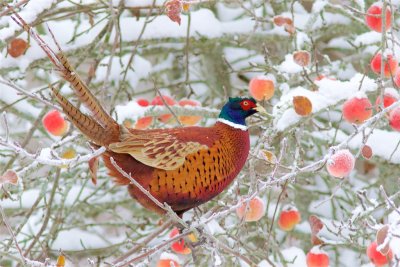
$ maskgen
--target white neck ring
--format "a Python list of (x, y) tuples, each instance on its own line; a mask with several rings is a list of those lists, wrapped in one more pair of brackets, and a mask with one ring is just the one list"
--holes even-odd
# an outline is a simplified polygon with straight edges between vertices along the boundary
[(218, 121), (232, 127), (236, 129), (239, 129), (243, 131), (247, 131), (248, 129), (248, 127), (244, 125), (238, 124), (232, 122), (222, 118), (218, 118), (217, 121)]

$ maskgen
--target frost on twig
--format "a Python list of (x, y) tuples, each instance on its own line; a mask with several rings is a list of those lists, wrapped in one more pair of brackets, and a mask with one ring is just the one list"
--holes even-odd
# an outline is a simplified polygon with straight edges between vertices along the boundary
[[(68, 265), (156, 265), (174, 252), (171, 245), (183, 238), (193, 254), (176, 256), (177, 263), (184, 266), (237, 265), (262, 266), (306, 265), (306, 254), (311, 246), (318, 243), (331, 259), (330, 265), (353, 266), (366, 264), (370, 261), (365, 252), (370, 243), (377, 240), (377, 249), (386, 253), (388, 248), (393, 250), (392, 265), (398, 265), (400, 256), (399, 193), (400, 134), (389, 121), (400, 105), (398, 95), (389, 107), (377, 98), (397, 90), (396, 73), (384, 70), (389, 58), (382, 55), (372, 70), (369, 62), (377, 54), (399, 56), (399, 41), (396, 27), (380, 27), (381, 32), (371, 31), (365, 23), (368, 7), (364, 1), (358, 1), (352, 6), (325, 1), (168, 1), (178, 8), (166, 10), (181, 24), (173, 23), (165, 12), (165, 1), (120, 1), (90, 2), (23, 0), (0, 8), (0, 80), (0, 108), (2, 115), (0, 133), (0, 184), (20, 182), (18, 190), (12, 185), (2, 186), (0, 193), (3, 221), (7, 222), (0, 238), (0, 265), (10, 262), (28, 266), (52, 266), (61, 248)], [(267, 110), (248, 119), (251, 149), (245, 167), (231, 185), (214, 199), (184, 214), (183, 219), (178, 218), (168, 205), (159, 202), (113, 159), (112, 165), (135, 186), (166, 212), (164, 217), (145, 210), (123, 188), (113, 185), (106, 169), (99, 159), (106, 148), (90, 149), (73, 126), (61, 137), (51, 135), (41, 123), (49, 108), (59, 109), (50, 96), (49, 85), (59, 87), (62, 94), (85, 113), (86, 111), (46, 57), (41, 48), (57, 51), (57, 46), (61, 47), (71, 64), (93, 93), (119, 123), (131, 122), (131, 128), (142, 118), (150, 119), (149, 129), (175, 127), (159, 118), (166, 114), (202, 117), (195, 126), (211, 126), (228, 97), (249, 96), (249, 81), (258, 76), (266, 76), (274, 80), (273, 98), (258, 101)], [(369, 99), (371, 117), (363, 122), (348, 123), (342, 111), (342, 103), (359, 95)], [(326, 166), (341, 149), (347, 149), (356, 158), (355, 169), (340, 180), (329, 175)], [(156, 81), (161, 95), (200, 102), (203, 107), (138, 105), (140, 99), (149, 104), (157, 94), (152, 81)], [(242, 221), (235, 212), (244, 205), (247, 209), (255, 198), (265, 203), (265, 214), (256, 222)], [(302, 221), (289, 232), (280, 228), (281, 212), (287, 204), (296, 206)], [(21, 38), (27, 45), (18, 57), (13, 57), (11, 39)], [(398, 16), (398, 5), (393, 1), (382, 1), (392, 11), (389, 17), (393, 23)], [(182, 232), (174, 238), (167, 237), (172, 223), (180, 225)], [(27, 21), (25, 33), (13, 19)], [(189, 241), (190, 233), (196, 233), (199, 242)], [(306, 221), (314, 215), (311, 232)], [(362, 153), (364, 147), (370, 148), (368, 154)], [(49, 55), (56, 62), (57, 53)], [(90, 183), (89, 174), (96, 183)]]

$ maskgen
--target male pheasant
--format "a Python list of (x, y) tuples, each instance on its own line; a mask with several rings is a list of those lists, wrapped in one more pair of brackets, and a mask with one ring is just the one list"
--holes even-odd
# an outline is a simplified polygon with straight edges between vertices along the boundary
[(191, 127), (168, 129), (160, 129), (144, 130), (130, 129), (118, 124), (101, 106), (98, 101), (72, 67), (62, 52), (56, 53), (43, 41), (39, 35), (16, 14), (15, 21), (21, 25), (40, 45), (63, 78), (70, 83), (72, 89), (79, 99), (90, 111), (91, 116), (84, 114), (56, 90), (52, 88), (53, 94), (68, 118), (91, 142), (95, 146), (103, 146), (107, 148), (106, 152), (102, 155), (105, 165), (109, 169), (109, 173), (119, 185), (128, 185), (129, 194), (147, 208), (161, 214), (166, 212), (157, 205), (139, 189), (132, 184), (130, 180), (120, 173), (111, 161), (111, 157), (121, 169), (128, 173), (153, 196), (162, 203), (166, 203), (180, 216), (186, 211), (210, 200), (224, 190), (238, 174), (244, 165), (249, 152), (249, 134), (246, 126), (245, 119), (263, 108), (252, 98), (231, 98), (223, 107), (216, 123), (211, 127)]
[(104, 146), (108, 149), (102, 156), (104, 162), (115, 182), (122, 185), (128, 185), (129, 194), (146, 208), (161, 214), (166, 212), (157, 205), (127, 178), (119, 172), (111, 162), (111, 157), (119, 167), (129, 174), (153, 196), (162, 203), (166, 203), (180, 216), (186, 211), (208, 201), (223, 191), (233, 180), (245, 164), (250, 148), (248, 131), (245, 122), (245, 118), (257, 112), (258, 106), (253, 98), (232, 98), (225, 104), (215, 125), (211, 127), (187, 127), (181, 128), (144, 130), (130, 129), (118, 124), (110, 117), (105, 117), (110, 123), (101, 120), (106, 113), (91, 94), (83, 85), (81, 88), (75, 87), (77, 94), (87, 105), (94, 114), (92, 118), (82, 113), (57, 91), (53, 90), (54, 95), (68, 118), (96, 146)]

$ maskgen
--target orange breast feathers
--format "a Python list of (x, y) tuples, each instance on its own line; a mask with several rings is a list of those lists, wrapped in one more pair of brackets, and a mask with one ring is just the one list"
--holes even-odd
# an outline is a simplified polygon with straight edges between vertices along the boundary
[[(246, 161), (249, 150), (249, 136), (247, 131), (243, 131), (239, 129), (233, 129), (221, 123), (217, 123), (214, 127), (201, 129), (209, 129), (214, 134), (205, 138), (214, 142), (207, 148), (203, 148), (186, 156), (182, 165), (175, 169), (169, 170), (154, 168), (151, 173), (138, 173), (135, 179), (145, 182), (147, 190), (162, 203), (166, 202), (171, 206), (173, 210), (182, 212), (206, 202), (220, 193), (228, 186), (241, 170)], [(137, 199), (141, 204), (148, 208), (162, 213), (163, 211), (157, 207), (138, 189), (131, 185), (129, 191), (133, 197)], [(204, 138), (208, 135), (204, 131), (200, 137)], [(193, 141), (193, 136), (189, 139)]]
[(147, 208), (160, 213), (165, 212), (152, 202), (140, 189), (130, 184), (130, 180), (120, 174), (110, 162), (110, 157), (113, 157), (123, 170), (128, 173), (158, 200), (162, 203), (168, 203), (178, 214), (206, 202), (220, 193), (228, 186), (241, 170), (246, 161), (249, 150), (249, 132), (234, 128), (219, 122), (212, 127), (207, 128), (199, 127), (190, 127), (149, 131), (131, 130), (125, 129), (121, 136), (121, 142), (114, 143), (109, 146), (110, 151), (106, 152), (103, 156), (106, 167), (110, 170), (109, 174), (114, 177), (117, 183), (129, 185), (128, 189), (131, 196)]

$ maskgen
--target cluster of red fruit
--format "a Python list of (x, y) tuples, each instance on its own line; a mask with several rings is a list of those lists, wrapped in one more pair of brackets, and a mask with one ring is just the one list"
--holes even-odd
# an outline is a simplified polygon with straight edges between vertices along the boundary
[[(392, 14), (390, 8), (386, 6), (385, 19), (385, 24), (382, 23), (382, 3), (378, 2), (370, 6), (371, 7), (367, 10), (366, 23), (370, 29), (381, 33), (383, 25), (385, 30), (386, 31), (391, 28), (391, 22)], [(395, 85), (400, 88), (400, 68), (398, 68), (398, 62), (394, 56), (390, 52), (385, 54), (384, 55), (384, 60), (383, 73), (384, 77), (392, 77)], [(397, 108), (390, 112), (389, 117), (390, 126), (395, 130), (400, 131), (400, 108)], [(378, 52), (371, 60), (371, 69), (377, 74), (381, 74), (382, 53)], [(365, 111), (359, 112), (360, 120), (362, 121), (371, 116), (372, 112), (370, 103), (364, 99), (362, 104), (359, 99), (358, 104), (361, 108), (366, 107), (371, 111), (369, 112)], [(388, 107), (394, 102), (398, 100), (398, 96), (393, 94), (385, 93), (383, 103), (383, 107)], [(381, 101), (380, 97), (377, 98), (376, 105), (380, 105)]]
[[(63, 136), (67, 131), (69, 127), (69, 124), (58, 110), (52, 110), (46, 114), (42, 120), (44, 128), (51, 134), (55, 136)], [(187, 99), (183, 99), (177, 102), (172, 98), (168, 96), (163, 95), (163, 99), (167, 104), (172, 106), (177, 104), (182, 107), (189, 106), (201, 106), (200, 102), (193, 100)], [(186, 126), (191, 126), (197, 124), (201, 120), (202, 116), (178, 116), (179, 121)], [(159, 95), (150, 102), (145, 99), (138, 99), (137, 102), (140, 106), (145, 107), (152, 105), (155, 106), (161, 106), (165, 104)], [(151, 125), (153, 121), (153, 117), (147, 116), (137, 120), (136, 124), (133, 126), (137, 129), (146, 129)], [(173, 119), (171, 114), (159, 115), (158, 120), (164, 123), (168, 123)], [(124, 123), (125, 125), (130, 126), (130, 123)]]
[[(187, 99), (182, 99), (177, 102), (169, 96), (163, 94), (162, 99), (160, 96), (156, 96), (151, 102), (145, 99), (138, 99), (137, 102), (140, 106), (144, 107), (153, 106), (164, 106), (164, 100), (166, 104), (170, 106), (178, 105), (183, 107), (188, 106), (201, 106), (201, 103), (195, 100)], [(201, 120), (202, 116), (178, 116), (180, 123), (186, 126), (192, 126), (196, 124)], [(139, 118), (133, 128), (140, 129), (147, 129), (151, 125), (153, 121), (153, 117), (149, 116), (145, 116), (147, 117)], [(171, 122), (174, 119), (172, 114), (159, 115), (158, 119), (160, 122), (167, 123)]]
[[(363, 123), (372, 116), (374, 107), (366, 95), (359, 94), (345, 101), (342, 111), (343, 117), (347, 122), (352, 123), (359, 124)], [(340, 150), (333, 155), (328, 162), (327, 167), (329, 173), (333, 176), (342, 178), (348, 175), (354, 167), (354, 156), (347, 150)], [(368, 9), (366, 17), (366, 22), (369, 28), (378, 32), (382, 32), (382, 18), (381, 20), (382, 7), (382, 3), (375, 3)], [(399, 95), (394, 89), (386, 89), (382, 100), (381, 96), (378, 96), (375, 102), (375, 108), (378, 112), (383, 108), (387, 108), (395, 102), (399, 100)], [(391, 55), (387, 55), (384, 67), (384, 76), (389, 77), (397, 72), (399, 77), (394, 79), (396, 86), (400, 87), (400, 68), (398, 71), (398, 61)], [(400, 131), (400, 107), (397, 107), (390, 112), (388, 117), (391, 128), (397, 131)], [(373, 58), (371, 62), (371, 68), (375, 73), (380, 74), (381, 70), (381, 62), (382, 54), (378, 53)], [(386, 10), (386, 17), (385, 30), (389, 29), (391, 26), (391, 12), (388, 7)]]
[[(265, 213), (265, 209), (266, 209), (264, 201), (258, 197), (255, 197), (247, 203), (243, 203), (236, 211), (237, 216), (242, 220), (247, 221), (245, 222), (258, 221)], [(301, 223), (301, 215), (297, 208), (291, 205), (286, 205), (288, 206), (283, 207), (280, 214), (277, 222), (280, 229), (288, 232), (293, 230), (297, 224)], [(315, 247), (309, 251), (306, 258), (307, 264), (308, 267), (329, 267), (329, 258), (328, 254), (318, 247)]]
[[(391, 16), (392, 16), (390, 8), (386, 6), (385, 19), (385, 24), (383, 26), (382, 20), (382, 2), (376, 2), (370, 6), (368, 10), (365, 18), (367, 26), (372, 30), (381, 33), (384, 27), (385, 32), (391, 28)], [(384, 76), (387, 77), (394, 75), (396, 73), (398, 66), (398, 61), (394, 58), (392, 54), (387, 54), (385, 58), (384, 72)], [(381, 72), (381, 64), (382, 54), (378, 53), (371, 59), (371, 68), (375, 73), (380, 74)]]
[[(385, 23), (383, 26), (382, 19), (382, 2), (378, 2), (371, 5), (368, 10), (365, 18), (367, 26), (372, 30), (378, 32), (382, 32), (384, 26), (385, 32), (391, 28), (391, 20), (392, 14), (390, 8), (386, 6), (385, 19)], [(398, 69), (398, 62), (394, 56), (391, 53), (387, 53), (384, 57), (383, 75), (386, 77), (394, 76), (394, 81), (397, 87), (400, 87), (400, 69)], [(381, 74), (382, 53), (380, 51), (372, 58), (371, 63), (371, 67), (372, 71), (379, 75)]]
[[(345, 101), (342, 112), (343, 112), (343, 118), (347, 121), (351, 123), (360, 124), (364, 122), (372, 116), (373, 111), (373, 107), (369, 99), (365, 96), (356, 96)], [(381, 107), (386, 108), (399, 100), (399, 96), (397, 92), (393, 90), (387, 89), (386, 90), (383, 96), (383, 104), (380, 96), (378, 96), (375, 102), (375, 107), (377, 111), (381, 111)], [(391, 128), (397, 131), (400, 131), (400, 106), (390, 111), (388, 117)]]

